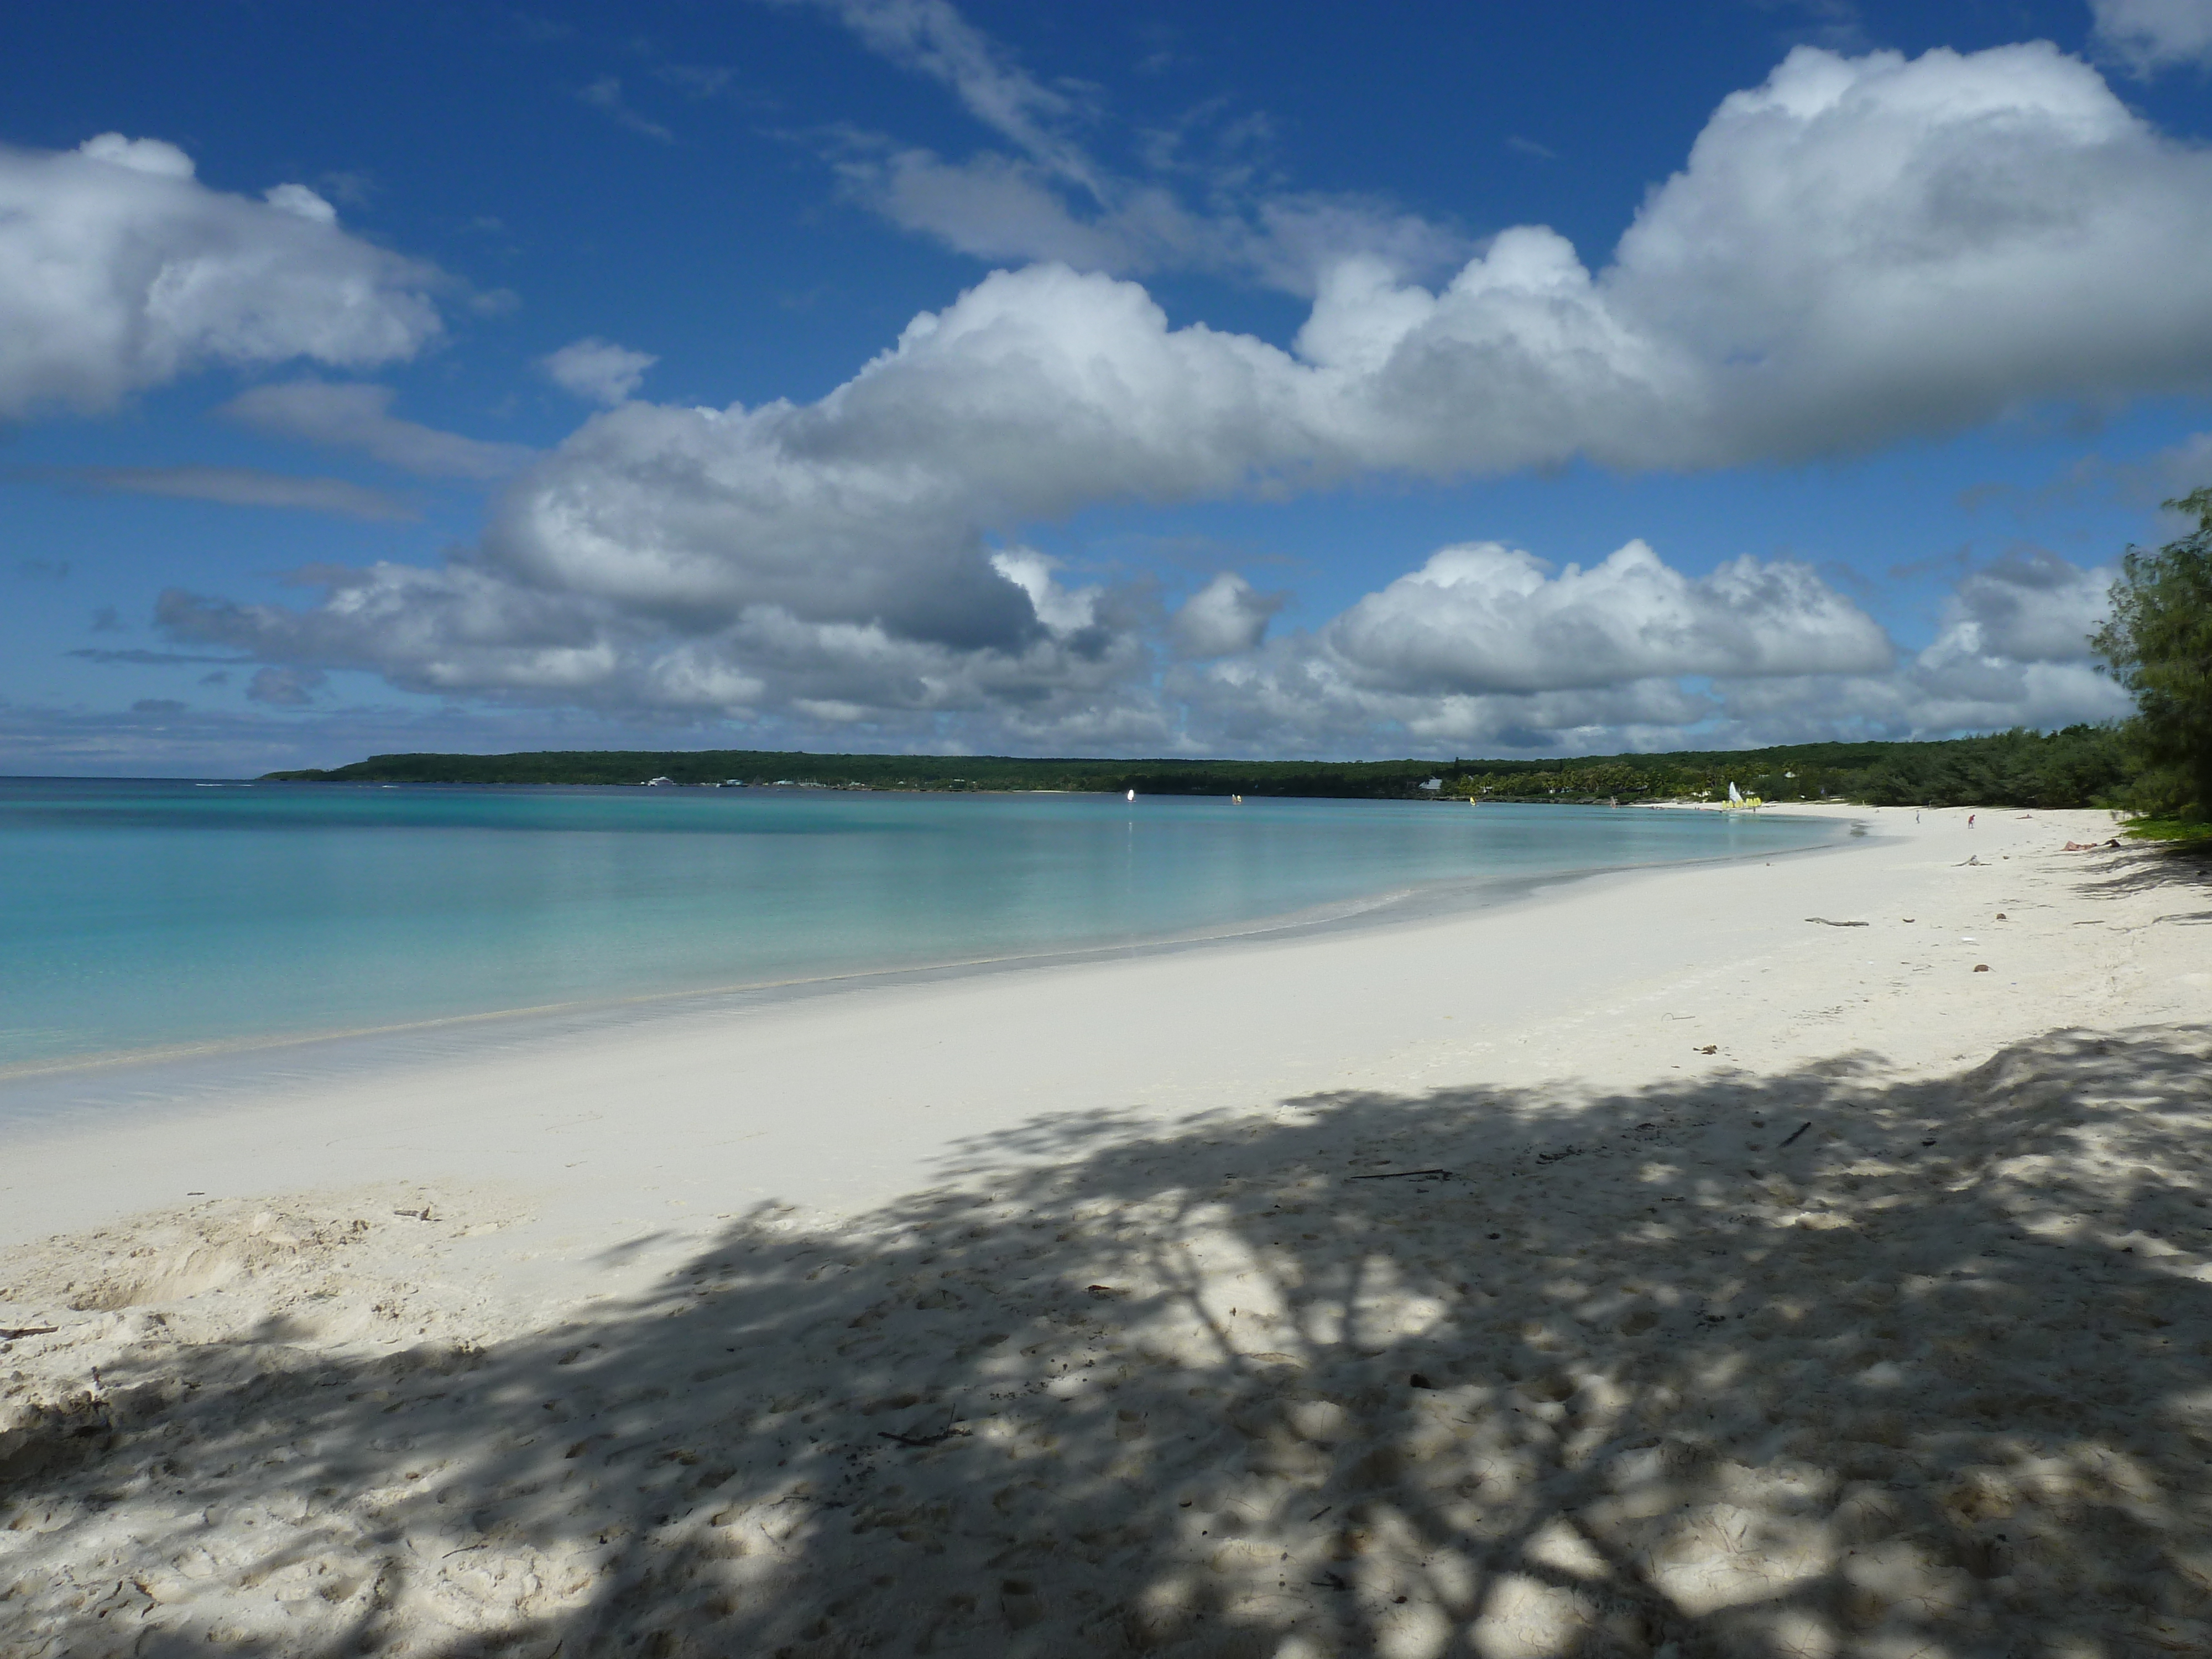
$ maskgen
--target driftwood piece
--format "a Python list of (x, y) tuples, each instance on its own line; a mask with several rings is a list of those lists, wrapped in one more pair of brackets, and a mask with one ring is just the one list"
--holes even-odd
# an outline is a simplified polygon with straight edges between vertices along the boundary
[(1453, 1179), (1453, 1171), (1438, 1168), (1422, 1169), (1350, 1176), (1349, 1180), (1364, 1181), (1419, 1178)]
[(933, 1434), (922, 1435), (910, 1435), (890, 1431), (878, 1431), (879, 1437), (908, 1448), (925, 1449), (936, 1446), (955, 1437), (965, 1437), (967, 1430), (949, 1426)]

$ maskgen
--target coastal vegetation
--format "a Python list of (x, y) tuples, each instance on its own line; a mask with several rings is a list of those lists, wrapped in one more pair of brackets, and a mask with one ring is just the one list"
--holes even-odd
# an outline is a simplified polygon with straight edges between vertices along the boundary
[(1530, 760), (1412, 758), (1370, 763), (808, 754), (793, 751), (544, 751), (501, 755), (394, 754), (330, 769), (270, 773), (270, 781), (379, 783), (635, 785), (661, 778), (674, 786), (734, 784), (889, 790), (1056, 790), (1170, 794), (1586, 802), (1725, 799), (1729, 782), (1770, 802), (1831, 799), (1890, 805), (2008, 805), (2053, 808), (2119, 804), (2133, 781), (2132, 749), (2116, 727), (2081, 725), (2048, 734), (2021, 731), (1942, 741), (1820, 743), (1760, 749)]
[(1528, 762), (1458, 762), (1443, 793), (1496, 800), (1724, 799), (1730, 783), (1769, 802), (1839, 799), (1879, 805), (2074, 807), (2110, 805), (2129, 781), (2126, 754), (2118, 734), (2110, 726), (2080, 725), (2047, 734), (2022, 730), (1942, 741), (1820, 743), (1748, 750), (1695, 751)]
[(2130, 803), (2180, 837), (2197, 826), (2212, 834), (2212, 488), (2204, 488), (2165, 505), (2197, 520), (2197, 528), (2154, 551), (2130, 548), (2123, 559), (2122, 574), (2112, 590), (2112, 615), (2093, 641), (2116, 680), (2136, 697), (2137, 713), (2121, 731), (2133, 774)]
[(681, 787), (727, 783), (908, 791), (1062, 791), (1201, 795), (1233, 794), (1353, 798), (1406, 798), (1447, 763), (1418, 759), (1355, 763), (1157, 759), (1139, 760), (877, 754), (814, 754), (790, 751), (702, 750), (695, 751), (556, 751), (488, 756), (413, 754), (381, 756), (331, 770), (273, 773), (271, 781), (497, 784), (629, 785), (660, 779)]

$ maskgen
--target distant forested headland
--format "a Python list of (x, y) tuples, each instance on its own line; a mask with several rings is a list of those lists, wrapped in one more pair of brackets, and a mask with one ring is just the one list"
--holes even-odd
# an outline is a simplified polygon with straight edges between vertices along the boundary
[(772, 751), (545, 751), (491, 756), (389, 754), (337, 769), (270, 773), (269, 781), (549, 785), (784, 785), (870, 790), (1135, 792), (1157, 794), (1599, 802), (1725, 798), (1729, 783), (1772, 803), (1826, 799), (1889, 805), (2078, 807), (2122, 804), (2136, 770), (2119, 731), (2086, 724), (2049, 733), (2021, 731), (1941, 741), (1820, 743), (1755, 750), (1634, 754), (1551, 760), (1420, 759), (1347, 763), (1209, 760), (1124, 760), (813, 754)]
[(336, 769), (270, 773), (270, 781), (503, 784), (635, 785), (661, 777), (676, 785), (787, 785), (880, 790), (1116, 792), (1135, 789), (1140, 793), (1404, 798), (1424, 793), (1419, 787), (1450, 763), (1420, 760), (1353, 763), (1066, 759), (961, 756), (830, 755), (776, 751), (701, 750), (697, 751), (556, 751), (489, 756), (422, 754), (382, 756)]

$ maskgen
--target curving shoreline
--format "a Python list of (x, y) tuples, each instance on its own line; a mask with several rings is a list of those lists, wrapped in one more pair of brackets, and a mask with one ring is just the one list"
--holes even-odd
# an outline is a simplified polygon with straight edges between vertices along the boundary
[[(2205, 1224), (2212, 897), (2144, 852), (2063, 854), (2105, 816), (1855, 810), (1881, 833), (1827, 856), (1600, 878), (1472, 915), (786, 1004), (728, 1023), (423, 1068), (404, 1091), (364, 1080), (142, 1125), (125, 1144), (83, 1132), (10, 1139), (0, 1326), (57, 1328), (12, 1342), (0, 1424), (0, 1508), (42, 1518), (0, 1537), (0, 1635), (96, 1652), (98, 1596), (123, 1593), (134, 1629), (436, 1654), (504, 1632), (522, 1652), (666, 1635), (661, 1650), (854, 1651), (871, 1632), (934, 1631), (938, 1652), (1202, 1651), (1227, 1623), (1273, 1652), (1555, 1652), (1567, 1641), (1807, 1644), (1869, 1655), (1909, 1638), (1969, 1650), (2014, 1629), (2126, 1641), (2205, 1629), (2179, 1586), (2160, 1603), (2085, 1589), (2126, 1549), (2194, 1559), (2207, 1495), (2184, 1377), (2212, 1332)], [(2147, 1533), (2100, 1536), (2097, 1480), (2130, 1481)]]
[(1300, 939), (1436, 921), (1521, 902), (1539, 891), (1642, 872), (1820, 855), (1843, 844), (1833, 839), (1758, 852), (1725, 851), (1690, 858), (1431, 880), (1291, 909), (1103, 942), (1014, 945), (997, 955), (813, 973), (714, 987), (696, 987), (476, 1012), (349, 1030), (262, 1035), (0, 1066), (0, 1139), (88, 1110), (106, 1114), (109, 1122), (194, 1104), (258, 1098), (276, 1091), (298, 1097), (315, 1080), (339, 1083), (353, 1073), (376, 1078), (467, 1059), (471, 1047), (489, 1042), (505, 1054), (520, 1046), (588, 1043), (656, 1019), (716, 1023), (750, 1018), (764, 1006), (818, 997), (898, 993), (920, 984)]
[(1452, 816), (1427, 803), (1170, 800), (1134, 805), (1101, 798), (813, 796), (773, 790), (733, 801), (678, 792), (344, 789), (308, 792), (99, 781), (76, 787), (33, 782), (0, 789), (0, 963), (10, 1003), (0, 1026), (0, 1118), (17, 1077), (429, 1030), (441, 1023), (533, 1012), (589, 1020), (617, 1008), (891, 971), (937, 969), (979, 958), (1035, 957), (1272, 924), (1400, 887), (1624, 865), (1796, 841), (1801, 821), (1692, 823), (1676, 816), (1523, 808)]

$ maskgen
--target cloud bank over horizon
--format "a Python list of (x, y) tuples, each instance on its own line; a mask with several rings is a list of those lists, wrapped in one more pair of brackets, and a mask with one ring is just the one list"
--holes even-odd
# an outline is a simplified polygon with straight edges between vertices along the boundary
[[(1283, 500), (1370, 477), (1447, 482), (1588, 464), (1624, 473), (1714, 471), (1861, 454), (2058, 404), (2103, 407), (2212, 385), (2212, 154), (2161, 135), (2084, 62), (2042, 42), (1968, 53), (1793, 50), (1760, 85), (1727, 96), (1600, 265), (1543, 224), (1512, 226), (1475, 246), (1340, 202), (1269, 200), (1237, 222), (1267, 227), (1264, 252), (1104, 173), (1068, 137), (1072, 96), (1026, 77), (947, 6), (842, 0), (830, 8), (876, 52), (945, 85), (1012, 149), (961, 167), (860, 143), (842, 165), (878, 210), (976, 254), (1037, 260), (986, 276), (817, 401), (703, 409), (635, 400), (653, 356), (588, 336), (539, 361), (545, 377), (604, 409), (545, 453), (445, 434), (392, 416), (388, 387), (309, 379), (248, 387), (221, 411), (240, 425), (356, 452), (421, 475), (502, 480), (481, 536), (438, 564), (315, 565), (319, 603), (270, 605), (173, 587), (160, 601), (161, 632), (283, 671), (261, 701), (303, 708), (339, 670), (485, 708), (560, 708), (852, 746), (1363, 753), (1412, 747), (1571, 751), (2063, 722), (2123, 711), (2086, 649), (2112, 574), (2033, 552), (1964, 575), (1928, 648), (1903, 654), (1875, 619), (1806, 563), (1737, 556), (1693, 575), (1638, 538), (1565, 566), (1480, 536), (1443, 548), (1309, 629), (1279, 629), (1286, 598), (1218, 568), (1172, 604), (1152, 578), (1085, 580), (1029, 544), (1038, 531), (1099, 507)], [(62, 155), (0, 151), (0, 319), (46, 316), (50, 346), (0, 373), (0, 411), (101, 407), (206, 362), (361, 370), (414, 355), (439, 333), (433, 271), (349, 238), (322, 197), (287, 185), (259, 204), (206, 190), (172, 146), (109, 137)], [(1170, 319), (1129, 270), (1236, 266), (1311, 300), (1288, 344)], [(95, 273), (80, 316), (35, 312), (23, 271), (54, 247)], [(2099, 13), (2109, 39), (2151, 27), (2118, 3)], [(1421, 279), (1448, 249), (1457, 270)]]

